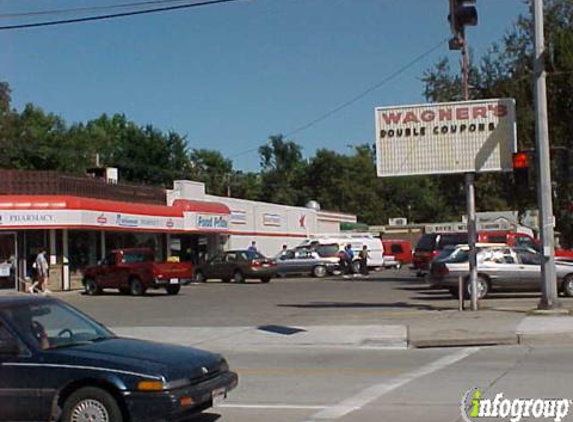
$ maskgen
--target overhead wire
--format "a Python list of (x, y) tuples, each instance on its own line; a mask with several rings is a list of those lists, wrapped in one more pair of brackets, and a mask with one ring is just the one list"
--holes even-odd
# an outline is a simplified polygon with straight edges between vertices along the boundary
[(130, 11), (83, 17), (45, 21), (35, 22), (23, 24), (17, 24), (0, 26), (0, 31), (24, 29), (61, 25), (86, 22), (112, 19), (132, 16), (157, 13), (178, 10), (228, 3), (239, 2), (248, 0), (205, 0), (202, 1), (178, 5), (158, 7), (141, 10), (134, 10)]
[(96, 6), (71, 8), (59, 9), (44, 10), (28, 12), (8, 13), (0, 14), (0, 19), (10, 19), (52, 15), (73, 14), (87, 12), (102, 11), (120, 9), (135, 7), (151, 6), (152, 5), (189, 2), (189, 0), (148, 0), (146, 1), (132, 2), (128, 3), (112, 4)]
[[(443, 39), (438, 43), (389, 75), (380, 81), (346, 101), (314, 119), (284, 134), (285, 137), (289, 137), (306, 130), (312, 127), (355, 103), (400, 75), (416, 64), (430, 55), (440, 48), (448, 41), (449, 37), (444, 39)], [(259, 149), (259, 147), (255, 147), (244, 151), (231, 156), (228, 158), (235, 158), (255, 151)]]

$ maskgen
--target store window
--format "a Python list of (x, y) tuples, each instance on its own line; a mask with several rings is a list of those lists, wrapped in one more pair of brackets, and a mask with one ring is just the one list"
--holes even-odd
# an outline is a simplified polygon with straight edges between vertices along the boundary
[(71, 277), (80, 276), (84, 269), (89, 266), (97, 264), (97, 255), (98, 251), (97, 246), (97, 236), (100, 234), (93, 231), (71, 230), (73, 231), (69, 231), (69, 264)]
[(165, 260), (164, 235), (155, 233), (132, 233), (110, 232), (106, 232), (106, 250), (109, 251), (118, 249), (135, 248), (148, 248), (154, 251), (156, 259), (161, 261)]

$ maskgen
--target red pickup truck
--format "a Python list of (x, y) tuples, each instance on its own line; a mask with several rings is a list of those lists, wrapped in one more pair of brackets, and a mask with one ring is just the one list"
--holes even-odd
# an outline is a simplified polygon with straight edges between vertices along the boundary
[(150, 249), (136, 248), (115, 250), (108, 254), (98, 265), (89, 267), (84, 272), (83, 283), (86, 294), (93, 295), (101, 293), (103, 289), (117, 289), (122, 293), (137, 296), (144, 295), (148, 288), (158, 289), (163, 287), (169, 295), (175, 295), (179, 293), (181, 285), (189, 283), (192, 279), (193, 269), (190, 263), (167, 262), (163, 263), (155, 262), (154, 252)]

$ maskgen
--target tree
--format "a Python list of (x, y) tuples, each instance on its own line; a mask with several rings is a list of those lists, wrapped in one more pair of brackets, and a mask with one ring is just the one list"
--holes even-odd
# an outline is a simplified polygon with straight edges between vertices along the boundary
[(193, 149), (190, 155), (190, 161), (192, 170), (191, 174), (194, 180), (205, 182), (207, 192), (214, 195), (226, 196), (232, 188), (233, 174), (233, 165), (231, 160), (224, 157), (219, 151), (203, 149)]
[(306, 167), (303, 159), (301, 146), (293, 141), (286, 141), (282, 135), (270, 136), (267, 143), (259, 148), (260, 161), (261, 165), (261, 175), (263, 187), (262, 199), (266, 201), (290, 205), (300, 204), (302, 200), (299, 194), (300, 185), (296, 182), (300, 180), (301, 171)]

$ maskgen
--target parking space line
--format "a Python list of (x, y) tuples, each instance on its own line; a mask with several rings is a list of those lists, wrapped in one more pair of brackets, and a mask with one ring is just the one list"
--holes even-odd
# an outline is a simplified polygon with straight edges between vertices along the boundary
[(374, 385), (353, 396), (333, 405), (319, 411), (303, 422), (314, 422), (331, 420), (335, 420), (361, 408), (388, 393), (412, 381), (443, 369), (459, 361), (464, 359), (480, 350), (479, 348), (464, 348), (419, 368), (382, 383)]

